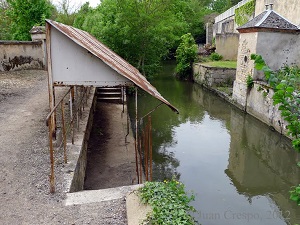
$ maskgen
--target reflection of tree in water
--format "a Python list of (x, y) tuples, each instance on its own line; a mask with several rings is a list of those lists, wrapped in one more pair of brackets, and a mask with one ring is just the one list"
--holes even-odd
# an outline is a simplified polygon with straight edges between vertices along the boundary
[(169, 180), (173, 178), (171, 177), (175, 177), (176, 179), (180, 179), (180, 173), (178, 173), (176, 169), (180, 164), (179, 160), (178, 160), (174, 157), (174, 153), (167, 150), (166, 146), (162, 146), (158, 149), (159, 150), (152, 153), (154, 153), (153, 157), (153, 180), (162, 181), (166, 179)]
[[(180, 163), (178, 159), (176, 159), (174, 153), (169, 150), (172, 146), (177, 145), (177, 141), (173, 131), (175, 126), (176, 127), (189, 121), (202, 121), (204, 116), (204, 111), (202, 106), (194, 103), (193, 92), (194, 92), (192, 83), (179, 81), (172, 76), (175, 64), (165, 65), (160, 76), (151, 82), (164, 97), (173, 105), (178, 108), (180, 113), (179, 115), (171, 111), (168, 107), (163, 105), (151, 114), (152, 120), (153, 150), (153, 180), (159, 180), (170, 179), (174, 176), (179, 179), (180, 175), (176, 170)], [(140, 118), (148, 113), (152, 109), (156, 107), (160, 103), (158, 100), (147, 94), (139, 91), (138, 106), (138, 114)], [(128, 99), (129, 109), (133, 125), (134, 123), (134, 108), (135, 106), (133, 97)]]

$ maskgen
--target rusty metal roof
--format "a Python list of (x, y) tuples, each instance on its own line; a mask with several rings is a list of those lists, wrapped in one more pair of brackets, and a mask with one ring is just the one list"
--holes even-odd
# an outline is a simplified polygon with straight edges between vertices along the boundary
[(88, 51), (101, 60), (110, 67), (124, 77), (131, 81), (136, 85), (171, 108), (174, 111), (178, 113), (178, 110), (165, 99), (147, 80), (139, 71), (125, 60), (110, 49), (87, 32), (55, 21), (50, 20), (46, 20), (46, 22), (59, 31), (65, 35), (73, 41)]

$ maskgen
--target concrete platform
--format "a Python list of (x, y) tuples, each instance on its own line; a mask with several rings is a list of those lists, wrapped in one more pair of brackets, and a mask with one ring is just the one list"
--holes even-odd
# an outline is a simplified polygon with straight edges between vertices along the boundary
[(83, 204), (95, 203), (99, 202), (115, 200), (124, 198), (130, 193), (138, 189), (142, 185), (133, 185), (129, 186), (125, 186), (113, 188), (96, 190), (89, 190), (71, 193), (67, 193), (67, 197), (65, 201), (65, 206)]

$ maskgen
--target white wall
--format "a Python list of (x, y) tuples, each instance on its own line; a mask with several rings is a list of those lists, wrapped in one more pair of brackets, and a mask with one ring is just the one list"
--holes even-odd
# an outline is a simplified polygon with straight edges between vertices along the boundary
[(51, 26), (51, 50), (52, 70), (53, 80), (55, 84), (74, 85), (112, 86), (123, 85), (127, 82), (128, 83), (132, 83), (127, 79), (120, 75), (114, 70), (103, 62), (102, 60), (98, 58), (82, 47), (77, 44), (59, 31), (55, 28)]

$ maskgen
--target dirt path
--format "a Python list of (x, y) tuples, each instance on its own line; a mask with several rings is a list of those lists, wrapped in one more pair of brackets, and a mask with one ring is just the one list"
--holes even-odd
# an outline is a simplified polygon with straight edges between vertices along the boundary
[(57, 162), (56, 173), (56, 194), (49, 194), (49, 185), (48, 181), (49, 169), (49, 161), (47, 132), (45, 124), (45, 118), (48, 112), (48, 97), (46, 73), (43, 71), (24, 71), (22, 72), (0, 73), (0, 125), (1, 129), (0, 134), (0, 200), (1, 204), (0, 209), (0, 224), (8, 225), (15, 224), (99, 224), (126, 224), (126, 213), (124, 200), (118, 200), (93, 204), (69, 206), (64, 206), (63, 202), (65, 197), (65, 193), (63, 193), (61, 168), (63, 164)]

